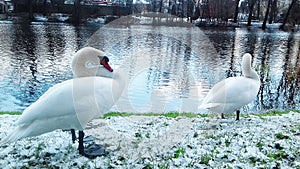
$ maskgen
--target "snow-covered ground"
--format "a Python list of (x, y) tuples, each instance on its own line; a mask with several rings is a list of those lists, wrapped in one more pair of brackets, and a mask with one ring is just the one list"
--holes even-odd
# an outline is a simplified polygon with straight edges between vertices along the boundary
[[(208, 118), (192, 118), (180, 117), (176, 118), (139, 116), (121, 117), (112, 117), (105, 119), (93, 120), (85, 131), (86, 135), (91, 135), (97, 138), (95, 142), (106, 147), (107, 155), (91, 159), (80, 156), (77, 151), (77, 143), (73, 144), (71, 140), (71, 136), (69, 131), (63, 131), (59, 130), (36, 137), (21, 140), (11, 144), (0, 147), (0, 168), (96, 168), (190, 168), (300, 168), (300, 113), (291, 112), (281, 116), (268, 116), (262, 117), (251, 115), (248, 117), (242, 117), (240, 121), (235, 121), (233, 117), (228, 119)], [(18, 119), (18, 115), (0, 115), (0, 138), (3, 138), (14, 126), (11, 124)]]

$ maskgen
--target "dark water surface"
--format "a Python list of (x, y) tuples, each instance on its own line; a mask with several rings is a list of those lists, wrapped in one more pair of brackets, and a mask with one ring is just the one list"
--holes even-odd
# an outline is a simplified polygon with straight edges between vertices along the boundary
[(241, 56), (246, 52), (253, 54), (253, 63), (261, 78), (262, 84), (261, 89), (256, 99), (243, 110), (249, 112), (259, 112), (269, 109), (299, 109), (300, 95), (300, 34), (276, 31), (262, 31), (256, 28), (250, 29), (245, 28), (227, 29), (201, 29), (194, 27), (174, 27), (146, 25), (132, 25), (120, 27), (108, 25), (99, 30), (100, 26), (80, 26), (76, 27), (68, 24), (14, 23), (0, 23), (0, 54), (1, 58), (0, 79), (0, 111), (21, 111), (37, 99), (50, 87), (64, 80), (72, 78), (70, 64), (73, 54), (83, 46), (93, 46), (106, 51), (110, 59), (110, 64), (114, 67), (122, 66), (127, 68), (130, 76), (129, 86), (113, 110), (122, 111), (145, 112), (157, 112), (180, 111), (203, 112), (197, 108), (213, 84), (229, 76), (241, 76)]

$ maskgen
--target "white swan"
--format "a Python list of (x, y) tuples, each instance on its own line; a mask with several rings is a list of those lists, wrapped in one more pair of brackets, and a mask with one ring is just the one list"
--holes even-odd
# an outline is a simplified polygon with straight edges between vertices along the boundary
[[(71, 79), (55, 85), (49, 89), (35, 102), (26, 108), (16, 123), (18, 127), (2, 140), (0, 145), (15, 141), (22, 138), (35, 136), (58, 129), (74, 129), (82, 131), (88, 122), (105, 114), (111, 108), (121, 95), (126, 82), (121, 72), (113, 72), (107, 62), (108, 58), (104, 56), (104, 52), (90, 47), (86, 47), (78, 51), (75, 55), (72, 63), (72, 67), (74, 74), (77, 78)], [(83, 144), (81, 141), (79, 149), (80, 154), (84, 153), (83, 148)], [(91, 76), (86, 75), (85, 71), (90, 72)], [(80, 136), (79, 141), (83, 140), (83, 135)], [(99, 64), (100, 63), (105, 65), (105, 67)]]
[(223, 113), (231, 113), (237, 110), (237, 115), (236, 119), (239, 120), (239, 109), (254, 100), (257, 95), (259, 91), (260, 85), (260, 80), (258, 75), (251, 67), (251, 60), (252, 56), (248, 53), (243, 55), (242, 64), (242, 72), (244, 76), (240, 77), (230, 77), (221, 81), (214, 85), (212, 89), (207, 94), (199, 108), (205, 109), (209, 109), (210, 111), (222, 114), (222, 118), (224, 118)]

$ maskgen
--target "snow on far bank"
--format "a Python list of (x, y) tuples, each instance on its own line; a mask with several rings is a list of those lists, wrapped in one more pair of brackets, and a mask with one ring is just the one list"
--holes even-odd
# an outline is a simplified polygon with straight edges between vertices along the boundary
[[(91, 135), (97, 138), (96, 143), (106, 147), (107, 155), (91, 160), (87, 158), (80, 156), (77, 151), (78, 143), (72, 144), (70, 132), (58, 130), (35, 137), (24, 139), (8, 145), (0, 146), (0, 168), (22, 168), (26, 167), (31, 168), (141, 168), (145, 167), (152, 168), (300, 168), (300, 113), (291, 112), (281, 116), (274, 116), (262, 117), (251, 115), (236, 122), (233, 118), (224, 119), (210, 118), (192, 118), (180, 117), (176, 118), (158, 117), (135, 116), (125, 117), (112, 117), (105, 119), (94, 120), (89, 125), (85, 131), (86, 135)], [(0, 138), (3, 138), (9, 131), (13, 129), (13, 123), (20, 116), (14, 115), (0, 115)]]

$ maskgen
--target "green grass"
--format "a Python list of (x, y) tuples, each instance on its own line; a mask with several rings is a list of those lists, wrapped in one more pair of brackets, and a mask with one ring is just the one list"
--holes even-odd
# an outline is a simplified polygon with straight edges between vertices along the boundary
[(274, 135), (276, 136), (275, 137), (278, 139), (290, 139), (290, 137), (286, 135), (281, 134), (283, 133), (278, 133)]
[(180, 154), (184, 154), (186, 150), (184, 148), (180, 147), (175, 151), (174, 158), (179, 158)]
[[(106, 114), (105, 113), (104, 118), (118, 116), (124, 117), (133, 116), (161, 116), (173, 118), (176, 118), (180, 116), (183, 117), (193, 118), (198, 117), (198, 115), (199, 114), (186, 112), (181, 113), (177, 112), (159, 113), (136, 113), (118, 112), (110, 112)], [(12, 112), (6, 111), (8, 112), (0, 112), (0, 115), (8, 114), (11, 115), (20, 115), (23, 113), (19, 112)], [(203, 114), (199, 115), (199, 116), (204, 117), (208, 117), (210, 115)]]
[[(180, 113), (178, 112), (158, 113), (151, 113), (153, 112), (147, 113), (135, 113), (117, 112), (110, 112), (104, 115), (104, 118), (111, 117), (119, 116), (123, 117), (134, 116), (161, 116), (173, 118), (182, 117), (194, 118), (199, 117), (208, 117), (212, 118), (215, 116), (212, 114), (199, 114), (187, 112)], [(288, 110), (280, 111), (276, 110), (273, 110), (269, 111), (265, 112), (267, 113), (258, 114), (254, 114), (260, 117), (271, 116), (279, 116), (285, 114), (287, 114), (292, 111), (298, 113), (300, 113), (300, 110)], [(234, 116), (236, 115), (234, 114), (226, 114), (227, 117)], [(241, 114), (241, 117), (249, 117), (249, 115), (247, 114), (245, 115)]]
[(231, 142), (227, 139), (225, 141), (225, 146), (228, 147), (229, 147)]
[[(172, 118), (176, 118), (180, 116), (183, 117), (194, 118), (198, 117), (198, 114), (194, 113), (183, 112), (183, 113), (176, 112), (160, 113), (139, 113), (135, 113), (119, 112), (110, 112), (106, 114), (105, 113), (104, 118), (110, 117), (114, 117), (116, 116), (120, 117), (137, 116), (162, 116)], [(200, 116), (203, 117), (208, 117), (208, 115), (206, 116)]]
[(8, 114), (11, 115), (21, 115), (23, 113), (19, 112), (0, 112), (0, 115)]
[(282, 150), (277, 151), (279, 152), (271, 153), (267, 154), (267, 157), (277, 160), (287, 159), (289, 155)]
[[(183, 112), (181, 113), (177, 112), (159, 113), (155, 113), (151, 112), (147, 113), (138, 113), (120, 112), (110, 112), (106, 114), (105, 113), (104, 118), (119, 116), (119, 117), (138, 116), (160, 116), (172, 118), (182, 117), (193, 118), (201, 117), (204, 118), (213, 118), (216, 116), (212, 114), (200, 114), (189, 112)], [(300, 110), (288, 110), (280, 111), (276, 110), (272, 110), (261, 114), (254, 114), (262, 118), (268, 116), (280, 116), (286, 114), (287, 114), (292, 111), (293, 112), (300, 113)], [(4, 112), (0, 112), (0, 115), (6, 114), (13, 115), (20, 115), (23, 113), (19, 112), (12, 112), (6, 111), (8, 112), (2, 111)], [(235, 114), (226, 114), (225, 116), (229, 117), (230, 116), (235, 116)], [(241, 114), (241, 117), (249, 117), (249, 115), (247, 114), (245, 115)]]
[(206, 156), (201, 156), (200, 159), (200, 164), (203, 164), (208, 165), (210, 160), (213, 158), (209, 155), (204, 155)]
[(262, 142), (258, 142), (256, 145), (258, 148), (262, 148), (264, 145)]
[(286, 114), (287, 114), (292, 111), (293, 112), (300, 113), (300, 110), (285, 110), (281, 111), (277, 110), (269, 110), (271, 111), (267, 111), (266, 113), (259, 114), (255, 114), (260, 117), (271, 116), (280, 116)]

